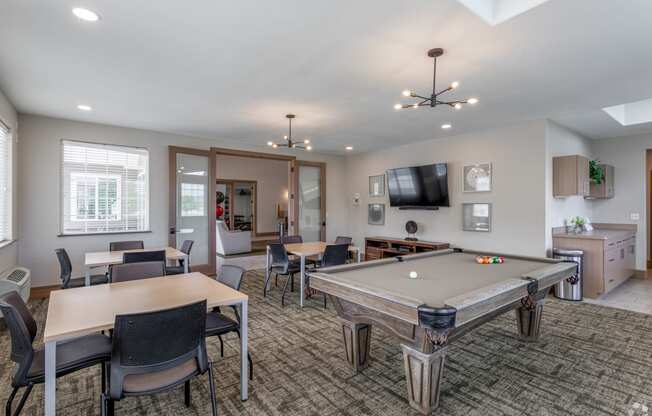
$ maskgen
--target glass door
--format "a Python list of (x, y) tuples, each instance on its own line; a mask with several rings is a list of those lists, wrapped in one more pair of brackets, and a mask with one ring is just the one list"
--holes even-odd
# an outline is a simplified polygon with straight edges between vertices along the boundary
[(299, 224), (299, 233), (305, 242), (316, 241), (325, 241), (325, 198), (323, 186), (323, 179), (325, 168), (323, 164), (306, 162), (300, 161), (298, 167), (299, 171), (298, 178)]
[(171, 176), (170, 193), (170, 224), (169, 245), (179, 248), (185, 240), (193, 240), (193, 244), (190, 259), (190, 266), (193, 271), (199, 271), (211, 275), (215, 274), (215, 224), (213, 214), (217, 210), (209, 195), (213, 195), (211, 186), (214, 182), (212, 165), (210, 152), (193, 149), (183, 149), (170, 147)]

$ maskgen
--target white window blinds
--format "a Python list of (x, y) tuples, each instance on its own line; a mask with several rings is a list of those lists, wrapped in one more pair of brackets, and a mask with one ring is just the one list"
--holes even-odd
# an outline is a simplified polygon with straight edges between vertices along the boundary
[(63, 140), (62, 145), (61, 189), (62, 201), (62, 212), (61, 231), (62, 235), (104, 233), (149, 231), (149, 154), (145, 149), (122, 146), (96, 144)]
[(11, 149), (11, 132), (8, 126), (0, 121), (0, 241), (11, 240), (12, 226), (11, 212), (12, 208), (11, 175), (12, 166)]

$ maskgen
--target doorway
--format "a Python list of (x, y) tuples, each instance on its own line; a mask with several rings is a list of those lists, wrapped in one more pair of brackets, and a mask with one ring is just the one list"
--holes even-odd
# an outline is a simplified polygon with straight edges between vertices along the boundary
[(208, 196), (215, 194), (215, 182), (211, 179), (214, 175), (214, 164), (210, 150), (174, 147), (170, 146), (169, 151), (169, 233), (168, 244), (173, 247), (180, 247), (185, 239), (194, 241), (190, 258), (190, 264), (193, 271), (197, 271), (210, 275), (215, 275), (215, 224), (211, 212), (215, 212), (215, 199)]
[(325, 173), (326, 167), (325, 163), (316, 162), (298, 161), (298, 211), (298, 217), (299, 233), (302, 237), (303, 241), (309, 242), (314, 241), (326, 241), (326, 206), (325, 183)]
[(257, 182), (244, 180), (226, 180), (218, 179), (216, 182), (216, 219), (219, 221), (224, 221), (227, 228), (233, 231), (251, 231), (252, 235), (256, 236), (257, 227), (256, 223), (257, 201)]

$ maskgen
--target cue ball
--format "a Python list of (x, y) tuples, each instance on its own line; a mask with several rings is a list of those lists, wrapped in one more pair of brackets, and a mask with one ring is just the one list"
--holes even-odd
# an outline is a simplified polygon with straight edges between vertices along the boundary
[(417, 278), (418, 276), (417, 272), (416, 271), (412, 271), (409, 273), (409, 277), (413, 279)]

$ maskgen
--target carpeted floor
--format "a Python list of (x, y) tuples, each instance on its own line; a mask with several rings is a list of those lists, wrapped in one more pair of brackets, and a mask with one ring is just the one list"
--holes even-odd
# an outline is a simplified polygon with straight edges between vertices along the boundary
[[(440, 408), (435, 415), (510, 415), (579, 415), (583, 416), (628, 415), (637, 404), (652, 405), (652, 316), (594, 305), (548, 300), (544, 316), (542, 340), (535, 344), (522, 343), (515, 337), (515, 323), (511, 313), (482, 326), (453, 343), (449, 350)], [(280, 308), (280, 290), (273, 290), (267, 298), (262, 298), (262, 274), (249, 272), (242, 289), (250, 295), (250, 349), (254, 363), (254, 380), (250, 385), (250, 399), (244, 403), (239, 400), (238, 342), (236, 336), (228, 339), (224, 358), (220, 360), (218, 339), (209, 341), (209, 354), (216, 363), (216, 381), (220, 415), (364, 415), (403, 416), (416, 415), (407, 404), (402, 358), (398, 342), (377, 329), (372, 336), (372, 365), (361, 374), (353, 376), (344, 359), (338, 321), (332, 309), (325, 311), (321, 308), (321, 297), (311, 300), (302, 312), (298, 307), (298, 292), (291, 294), (290, 305)], [(208, 383), (205, 377), (192, 382), (192, 408), (184, 407), (182, 389), (152, 397), (125, 399), (117, 404), (116, 415), (209, 415)], [(99, 368), (59, 378), (57, 394), (59, 415), (99, 415)], [(0, 397), (4, 400), (10, 393), (9, 381), (13, 365), (9, 360), (10, 340), (6, 329), (0, 332)], [(24, 411), (25, 415), (42, 415), (43, 386), (37, 386)], [(30, 306), (39, 323), (39, 344), (47, 305), (47, 301), (32, 301)]]

